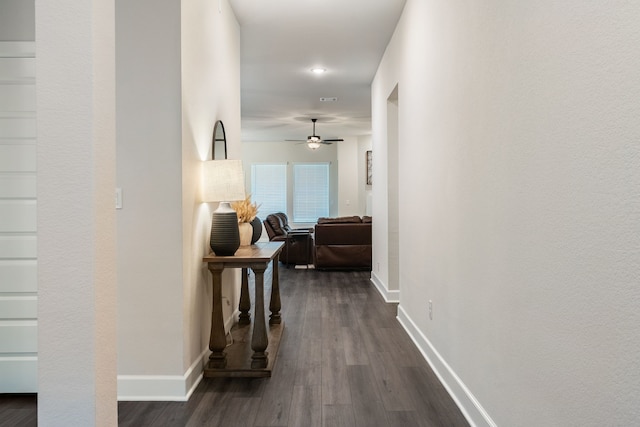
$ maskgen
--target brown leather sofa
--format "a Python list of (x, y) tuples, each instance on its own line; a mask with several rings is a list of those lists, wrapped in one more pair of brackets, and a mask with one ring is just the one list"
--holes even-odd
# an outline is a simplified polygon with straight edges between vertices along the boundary
[(273, 214), (269, 214), (263, 222), (270, 241), (280, 241), (285, 242), (281, 253), (279, 259), (283, 264), (298, 265), (302, 264), (306, 265), (313, 262), (313, 254), (314, 246), (312, 230), (308, 229), (292, 229), (288, 223), (288, 218), (286, 214), (280, 212)]
[(372, 225), (370, 216), (361, 217), (353, 216), (350, 217), (326, 218), (319, 218), (315, 228), (314, 238), (315, 244), (315, 269), (323, 269), (364, 270), (371, 270), (372, 264)]

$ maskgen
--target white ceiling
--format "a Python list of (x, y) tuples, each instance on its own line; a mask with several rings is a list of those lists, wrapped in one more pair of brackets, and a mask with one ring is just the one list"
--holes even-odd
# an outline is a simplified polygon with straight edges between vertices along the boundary
[[(310, 118), (317, 118), (316, 133), (324, 138), (341, 138), (371, 134), (371, 117), (370, 86), (378, 65), (404, 6), (405, 0), (229, 0), (241, 27), (241, 75), (242, 141), (278, 141), (288, 139), (304, 139), (313, 132)], [(318, 77), (309, 70), (314, 67), (322, 67), (328, 71)], [(320, 97), (338, 97), (338, 102), (321, 102)]]

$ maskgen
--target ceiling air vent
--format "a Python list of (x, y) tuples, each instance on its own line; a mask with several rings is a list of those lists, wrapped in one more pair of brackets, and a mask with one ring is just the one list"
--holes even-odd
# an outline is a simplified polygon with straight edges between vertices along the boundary
[(322, 102), (335, 102), (339, 99), (336, 97), (321, 97), (320, 100)]

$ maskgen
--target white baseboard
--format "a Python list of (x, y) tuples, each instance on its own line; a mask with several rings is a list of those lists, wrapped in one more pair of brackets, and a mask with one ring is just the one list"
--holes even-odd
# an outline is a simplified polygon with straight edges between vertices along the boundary
[[(118, 401), (187, 401), (203, 377), (203, 373), (205, 361), (204, 360), (209, 354), (209, 349), (207, 347), (192, 364), (185, 374), (181, 375), (118, 375)], [(240, 313), (237, 308), (225, 322), (225, 332), (229, 331)]]
[(414, 323), (401, 306), (398, 306), (398, 320), (409, 335), (459, 408), (472, 427), (496, 427), (495, 423), (459, 377)]
[(203, 377), (203, 359), (207, 355), (209, 350), (205, 349), (198, 357), (184, 375), (118, 375), (118, 401), (187, 401)]
[(37, 358), (37, 353), (15, 356), (0, 355), (0, 394), (5, 393), (35, 393), (38, 391)]
[(378, 276), (372, 271), (371, 277), (371, 281), (374, 285), (383, 298), (387, 303), (398, 303), (400, 300), (400, 291), (396, 290), (392, 291), (388, 290)]

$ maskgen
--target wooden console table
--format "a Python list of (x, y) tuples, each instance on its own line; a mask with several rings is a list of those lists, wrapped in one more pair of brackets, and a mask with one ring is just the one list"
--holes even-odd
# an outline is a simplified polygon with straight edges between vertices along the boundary
[[(284, 324), (280, 314), (281, 304), (279, 290), (278, 266), (279, 256), (283, 246), (283, 242), (267, 242), (239, 248), (234, 256), (217, 256), (212, 253), (203, 258), (212, 274), (213, 285), (211, 330), (209, 348), (212, 352), (203, 373), (205, 377), (231, 376), (236, 377), (269, 377), (273, 368)], [(225, 268), (242, 268), (242, 283), (239, 307), (240, 312), (238, 325), (231, 328), (233, 344), (227, 347), (222, 306), (222, 273)], [(271, 313), (268, 330), (265, 323), (264, 296), (264, 273), (271, 261), (273, 266), (271, 295), (269, 309)], [(248, 268), (255, 272), (255, 293), (253, 329), (250, 339), (250, 349), (249, 348), (249, 330), (251, 321), (249, 311), (251, 307), (248, 285)], [(254, 351), (249, 358), (250, 350)]]

